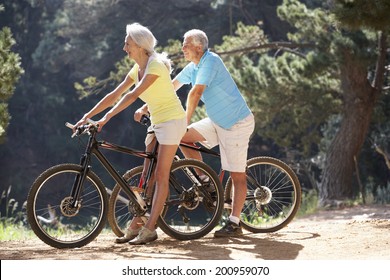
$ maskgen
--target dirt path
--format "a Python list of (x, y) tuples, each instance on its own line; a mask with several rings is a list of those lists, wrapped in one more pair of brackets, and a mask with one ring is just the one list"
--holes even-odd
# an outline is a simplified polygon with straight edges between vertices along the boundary
[(61, 250), (52, 248), (42, 242), (37, 238), (24, 241), (12, 241), (1, 242), (0, 259), (5, 260), (49, 259), (62, 260), (106, 260), (129, 259), (166, 259), (211, 260), (244, 259), (285, 260), (360, 260), (377, 259), (390, 260), (390, 205), (385, 206), (361, 206), (339, 210), (324, 211), (302, 218), (293, 220), (289, 226), (275, 233), (265, 234), (255, 234), (246, 232), (242, 238), (226, 239), (215, 239), (211, 234), (199, 240), (185, 241), (177, 241), (160, 232), (158, 241), (145, 246), (118, 245), (113, 243), (114, 238), (113, 234), (100, 235), (97, 239), (85, 247), (71, 250)]

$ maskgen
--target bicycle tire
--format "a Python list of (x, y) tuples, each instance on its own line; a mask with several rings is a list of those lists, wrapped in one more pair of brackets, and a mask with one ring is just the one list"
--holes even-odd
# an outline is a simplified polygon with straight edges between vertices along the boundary
[[(171, 176), (175, 176), (176, 184), (179, 177), (183, 186), (180, 190), (179, 194), (171, 183), (167, 200), (164, 208), (158, 220), (157, 225), (168, 235), (179, 240), (186, 240), (199, 238), (205, 235), (211, 231), (219, 221), (223, 210), (223, 190), (216, 173), (207, 165), (202, 162), (194, 160), (185, 159), (176, 161), (172, 165), (171, 172)], [(178, 199), (182, 194), (194, 185), (183, 185), (189, 183), (189, 179), (183, 176), (182, 168), (198, 168), (211, 179), (211, 183), (215, 184), (215, 194), (214, 198), (217, 200), (216, 205), (211, 206), (208, 202), (205, 194), (198, 190), (198, 198), (201, 197), (201, 201), (198, 206), (193, 209), (188, 209), (188, 204), (184, 206), (184, 198), (181, 202), (180, 206)], [(114, 233), (119, 237), (123, 236), (128, 225), (133, 217), (128, 208), (128, 201), (126, 193), (116, 184), (111, 194), (109, 202), (108, 221)], [(130, 186), (138, 186), (141, 177), (143, 166), (138, 166), (125, 173), (124, 177)], [(183, 211), (186, 211), (186, 215), (191, 219), (196, 215), (188, 212), (196, 212), (197, 216), (201, 216), (201, 220), (198, 219), (198, 227), (194, 228), (191, 223), (186, 224), (187, 229), (183, 231), (183, 222), (180, 222), (179, 218), (183, 219)], [(178, 209), (183, 207), (186, 209), (179, 213), (176, 213)], [(209, 207), (203, 208), (204, 204)], [(172, 205), (173, 201), (175, 201), (175, 205)]]
[[(169, 192), (163, 211), (158, 220), (157, 225), (168, 235), (179, 240), (188, 240), (200, 238), (212, 231), (219, 222), (223, 212), (224, 192), (220, 181), (217, 175), (213, 169), (203, 162), (192, 159), (181, 159), (172, 163), (170, 179)], [(194, 184), (188, 176), (186, 172), (187, 168), (195, 175), (195, 169), (199, 170), (211, 180), (207, 183), (207, 187), (203, 186), (199, 187)]]
[[(132, 220), (133, 216), (129, 210), (129, 200), (127, 197), (127, 195), (117, 183), (113, 188), (109, 199), (108, 220), (110, 226), (112, 230), (116, 236), (120, 237), (124, 236), (126, 228), (127, 228), (130, 221)], [(140, 181), (143, 169), (143, 166), (138, 166), (126, 172), (123, 177), (128, 182), (129, 186), (138, 186)]]
[[(295, 216), (301, 204), (301, 187), (298, 178), (292, 169), (286, 164), (280, 160), (269, 157), (256, 157), (247, 161), (247, 197), (241, 214), (240, 221), (242, 227), (247, 230), (254, 233), (266, 233), (278, 231), (290, 223)], [(229, 176), (225, 188), (225, 201), (231, 201), (232, 197), (232, 180)]]
[(70, 194), (76, 176), (82, 172), (82, 166), (75, 164), (66, 163), (54, 166), (48, 169), (38, 176), (30, 189), (27, 200), (27, 213), (28, 221), (34, 233), (46, 244), (59, 249), (66, 248), (73, 248), (85, 246), (96, 238), (104, 227), (106, 222), (108, 207), (108, 198), (104, 185), (99, 177), (90, 170), (86, 177), (81, 194), (79, 207), (75, 208), (70, 206), (71, 200)]

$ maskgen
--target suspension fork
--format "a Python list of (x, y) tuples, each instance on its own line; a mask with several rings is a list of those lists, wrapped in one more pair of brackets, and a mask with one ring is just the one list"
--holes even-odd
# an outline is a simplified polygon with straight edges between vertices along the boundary
[(87, 175), (91, 167), (90, 168), (91, 156), (91, 152), (93, 148), (97, 143), (94, 137), (96, 133), (97, 132), (92, 132), (89, 138), (85, 152), (82, 156), (80, 160), (80, 164), (82, 167), (81, 173), (76, 175), (73, 185), (70, 196), (73, 198), (72, 205), (72, 207), (78, 207), (80, 195)]

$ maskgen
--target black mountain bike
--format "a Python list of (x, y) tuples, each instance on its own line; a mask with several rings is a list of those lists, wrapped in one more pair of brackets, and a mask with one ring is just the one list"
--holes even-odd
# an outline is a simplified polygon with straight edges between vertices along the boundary
[[(93, 172), (91, 167), (92, 155), (96, 157), (116, 183), (116, 191), (120, 190), (124, 195), (120, 197), (125, 200), (126, 210), (132, 217), (140, 217), (146, 222), (152, 199), (146, 195), (154, 191), (148, 191), (148, 183), (156, 166), (158, 142), (152, 152), (139, 151), (96, 139), (97, 133), (97, 126), (92, 120), (89, 124), (79, 127), (73, 136), (89, 135), (85, 151), (79, 164), (66, 163), (53, 166), (42, 173), (34, 182), (29, 192), (27, 202), (27, 217), (33, 231), (44, 243), (57, 248), (72, 248), (85, 246), (96, 238), (104, 227), (108, 216), (109, 220), (114, 216), (109, 205), (109, 200), (106, 189), (101, 179)], [(183, 159), (173, 162), (169, 182), (169, 194), (157, 224), (166, 234), (180, 240), (186, 240), (199, 238), (207, 234), (219, 223), (223, 210), (223, 189), (216, 173), (207, 165), (201, 161)], [(137, 185), (133, 184), (132, 176), (121, 176), (109, 161), (102, 153), (101, 149), (119, 152), (143, 158), (151, 159), (146, 177)], [(205, 183), (199, 178), (198, 173), (206, 174), (208, 179)], [(143, 170), (135, 169), (132, 175)], [(67, 123), (68, 128), (74, 127)]]
[[(259, 156), (248, 160), (246, 169), (248, 190), (243, 210), (240, 218), (242, 227), (247, 230), (254, 233), (260, 233), (275, 232), (288, 225), (296, 215), (301, 203), (301, 187), (298, 178), (294, 172), (287, 164), (280, 160), (270, 157)], [(117, 185), (111, 194), (109, 207), (110, 209), (108, 218), (111, 227), (115, 234), (120, 237), (124, 235), (124, 229), (128, 220), (131, 218), (125, 206), (127, 202), (121, 189)], [(232, 197), (232, 180), (229, 176), (225, 184), (224, 198), (226, 214), (230, 212), (229, 207)], [(180, 146), (191, 149), (219, 158), (220, 154), (217, 152), (200, 145), (195, 145), (181, 142)], [(126, 179), (136, 185), (141, 181), (142, 165), (129, 171), (125, 175)], [(219, 182), (223, 184), (225, 171), (221, 169), (219, 173)], [(146, 125), (150, 124), (148, 119), (149, 118), (145, 117), (140, 122)]]

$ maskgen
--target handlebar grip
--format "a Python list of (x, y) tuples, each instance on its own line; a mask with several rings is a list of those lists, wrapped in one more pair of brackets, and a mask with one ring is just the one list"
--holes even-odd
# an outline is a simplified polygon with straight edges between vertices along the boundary
[(151, 123), (150, 118), (146, 115), (142, 115), (141, 120), (140, 118), (140, 123), (146, 126), (149, 126)]
[(73, 125), (68, 122), (67, 123), (66, 121), (65, 126), (71, 129), (75, 128), (74, 127), (74, 125)]

